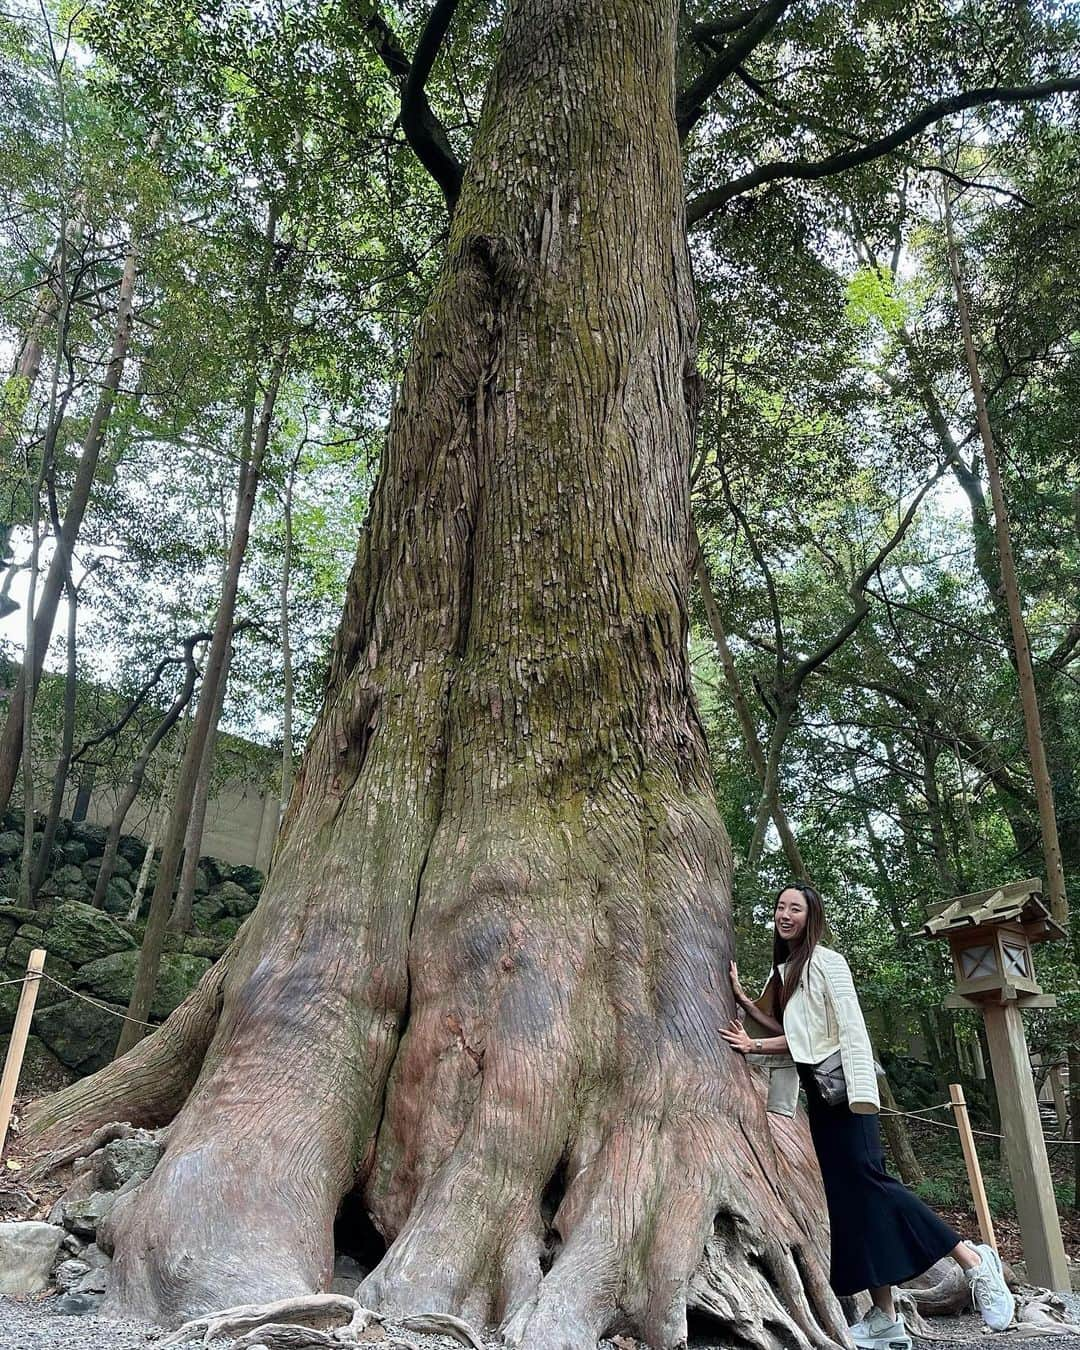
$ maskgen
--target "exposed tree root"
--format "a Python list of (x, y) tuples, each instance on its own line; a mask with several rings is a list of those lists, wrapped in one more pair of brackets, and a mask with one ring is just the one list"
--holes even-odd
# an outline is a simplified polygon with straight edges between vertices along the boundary
[(125, 1121), (112, 1121), (96, 1129), (87, 1137), (52, 1151), (39, 1158), (28, 1172), (29, 1179), (40, 1180), (57, 1170), (89, 1156), (112, 1141), (129, 1137), (134, 1133), (136, 1127)]
[(904, 1286), (904, 1290), (911, 1298), (919, 1313), (927, 1317), (953, 1316), (969, 1310), (971, 1306), (971, 1292), (963, 1271), (957, 1263), (949, 1257), (937, 1263), (926, 1272)]
[(256, 1329), (284, 1324), (309, 1330), (328, 1326), (337, 1330), (337, 1343), (355, 1341), (361, 1332), (381, 1321), (379, 1316), (348, 1296), (335, 1294), (315, 1294), (305, 1297), (284, 1299), (260, 1305), (239, 1305), (189, 1320), (159, 1343), (160, 1350), (168, 1350), (188, 1343), (197, 1338), (205, 1345), (215, 1338), (244, 1334)]
[(335, 1335), (304, 1326), (276, 1323), (269, 1323), (238, 1338), (231, 1343), (229, 1350), (340, 1350), (342, 1343)]
[(402, 1325), (408, 1330), (423, 1334), (448, 1336), (475, 1350), (486, 1350), (483, 1342), (472, 1328), (463, 1320), (444, 1314), (431, 1313), (419, 1315), (405, 1319)]
[[(800, 1249), (790, 1250), (774, 1240), (753, 1236), (738, 1224), (716, 1234), (707, 1246), (704, 1258), (689, 1285), (687, 1305), (721, 1323), (726, 1343), (748, 1345), (758, 1350), (775, 1350), (776, 1346), (820, 1350), (847, 1343), (840, 1307), (829, 1289), (815, 1257)], [(809, 1280), (803, 1278), (809, 1267), (815, 1272)]]
[[(382, 1317), (345, 1295), (318, 1294), (307, 1297), (281, 1300), (261, 1305), (241, 1305), (191, 1320), (159, 1343), (160, 1350), (171, 1350), (197, 1339), (206, 1346), (215, 1338), (237, 1336), (229, 1350), (328, 1350), (368, 1339), (362, 1334), (382, 1323)], [(474, 1350), (485, 1350), (484, 1344), (472, 1327), (460, 1319), (432, 1312), (408, 1318), (402, 1325), (417, 1333), (447, 1336)], [(410, 1350), (412, 1342), (389, 1336), (380, 1343)]]
[(27, 1114), (23, 1138), (27, 1147), (49, 1152), (37, 1167), (51, 1170), (87, 1150), (97, 1130), (125, 1125), (153, 1127), (167, 1124), (183, 1106), (198, 1075), (218, 1021), (223, 988), (235, 945), (203, 977), (199, 984), (160, 1029), (150, 1034), (128, 1053), (96, 1073), (34, 1103)]

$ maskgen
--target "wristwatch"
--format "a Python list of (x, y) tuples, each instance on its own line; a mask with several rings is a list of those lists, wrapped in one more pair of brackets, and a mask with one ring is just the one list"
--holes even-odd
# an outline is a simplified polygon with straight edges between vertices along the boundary
[(758, 1037), (754, 1042), (754, 1046), (757, 1053), (762, 1053), (762, 1040)]

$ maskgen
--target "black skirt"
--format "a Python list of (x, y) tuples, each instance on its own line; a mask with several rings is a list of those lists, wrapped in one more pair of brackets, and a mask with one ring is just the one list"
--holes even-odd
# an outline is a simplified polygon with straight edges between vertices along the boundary
[(848, 1296), (867, 1289), (900, 1284), (921, 1274), (950, 1252), (962, 1239), (904, 1185), (886, 1172), (877, 1115), (852, 1113), (846, 1102), (833, 1108), (823, 1102), (808, 1064), (797, 1067), (807, 1098), (810, 1131), (821, 1170), (830, 1221), (831, 1251), (830, 1283), (837, 1296)]

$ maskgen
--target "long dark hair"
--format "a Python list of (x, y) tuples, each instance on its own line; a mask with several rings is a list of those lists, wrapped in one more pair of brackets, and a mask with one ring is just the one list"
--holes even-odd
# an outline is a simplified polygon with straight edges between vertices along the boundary
[[(825, 926), (824, 906), (820, 895), (813, 886), (805, 882), (791, 881), (782, 886), (774, 900), (774, 912), (781, 895), (792, 889), (799, 891), (806, 901), (807, 919), (803, 931), (793, 945), (779, 934), (774, 925), (773, 968), (768, 987), (768, 1006), (772, 1016), (779, 1021), (786, 1006), (798, 984), (814, 950), (821, 939)], [(786, 960), (787, 968), (782, 979), (779, 968)]]

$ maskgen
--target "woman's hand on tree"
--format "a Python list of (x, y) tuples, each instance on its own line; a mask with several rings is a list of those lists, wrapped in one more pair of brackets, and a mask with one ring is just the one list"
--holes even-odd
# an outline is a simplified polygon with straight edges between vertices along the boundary
[(736, 962), (732, 960), (729, 967), (729, 975), (736, 1000), (742, 1005), (749, 1001), (745, 992), (741, 984)]
[(754, 1044), (741, 1023), (737, 1020), (732, 1020), (727, 1028), (719, 1030), (721, 1037), (735, 1050), (743, 1054), (747, 1054), (753, 1050)]

